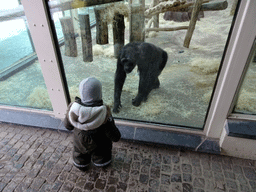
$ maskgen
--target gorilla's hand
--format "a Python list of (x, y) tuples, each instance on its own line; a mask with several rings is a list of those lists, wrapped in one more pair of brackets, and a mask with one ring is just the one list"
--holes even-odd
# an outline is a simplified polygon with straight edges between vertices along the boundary
[(120, 102), (118, 103), (114, 103), (113, 113), (114, 112), (115, 113), (119, 113), (120, 110), (119, 110), (122, 106)]

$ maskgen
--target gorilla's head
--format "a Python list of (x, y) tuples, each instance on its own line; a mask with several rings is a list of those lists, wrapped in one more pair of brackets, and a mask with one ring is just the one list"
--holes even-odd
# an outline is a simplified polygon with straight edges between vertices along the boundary
[(132, 60), (125, 58), (124, 57), (121, 61), (124, 68), (125, 73), (127, 73), (127, 74), (131, 72), (132, 72), (132, 71), (135, 67), (136, 66), (135, 62), (132, 61)]

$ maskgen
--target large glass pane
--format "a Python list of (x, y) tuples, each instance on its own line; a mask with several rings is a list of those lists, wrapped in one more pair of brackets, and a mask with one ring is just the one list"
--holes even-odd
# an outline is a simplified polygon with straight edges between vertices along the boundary
[(52, 110), (51, 104), (38, 60), (34, 48), (23, 9), (23, 5), (20, 5), (19, 0), (0, 1), (0, 29), (1, 27), (0, 36), (0, 105), (6, 105), (17, 106), (41, 109)]
[[(60, 49), (72, 102), (75, 96), (79, 96), (78, 85), (84, 79), (90, 76), (98, 78), (103, 83), (103, 101), (113, 109), (114, 105), (114, 82), (117, 65), (117, 53), (120, 47), (134, 41), (144, 41), (152, 44), (166, 51), (168, 55), (167, 63), (159, 77), (161, 87), (157, 88), (157, 83), (152, 83), (155, 89), (150, 92), (146, 100), (138, 106), (133, 106), (132, 101), (138, 93), (139, 79), (146, 71), (150, 74), (155, 74), (161, 70), (152, 70), (153, 66), (147, 67), (148, 61), (142, 62), (146, 69), (139, 72), (137, 67), (127, 75), (122, 91), (121, 98), (122, 107), (119, 113), (112, 114), (117, 118), (161, 124), (176, 125), (197, 128), (203, 128), (214, 85), (234, 15), (233, 11), (236, 7), (238, 1), (231, 0), (225, 1), (210, 1), (209, 4), (204, 3), (203, 8), (195, 18), (197, 19), (189, 48), (183, 46), (190, 20), (193, 3), (198, 2), (194, 0), (188, 0), (185, 4), (179, 5), (179, 1), (160, 1), (146, 0), (144, 5), (144, 0), (122, 1), (114, 0), (92, 1), (88, 0), (80, 1), (76, 0), (72, 1), (49, 1), (52, 16), (59, 11), (65, 14), (59, 15), (64, 37), (65, 45), (59, 41)], [(161, 58), (161, 54), (155, 52), (146, 57)], [(56, 31), (60, 30), (55, 21)], [(160, 65), (158, 60), (153, 65)], [(96, 26), (91, 23), (96, 20)], [(141, 87), (146, 87), (145, 82)], [(102, 3), (97, 5), (96, 1)], [(123, 24), (125, 27), (123, 35)], [(119, 80), (123, 74), (120, 73)], [(184, 6), (189, 7), (184, 10)], [(68, 15), (64, 13), (70, 11)]]
[(248, 59), (248, 68), (245, 75), (243, 82), (238, 95), (238, 98), (235, 105), (234, 110), (233, 112), (236, 113), (245, 114), (256, 115), (256, 68), (256, 39), (255, 41)]

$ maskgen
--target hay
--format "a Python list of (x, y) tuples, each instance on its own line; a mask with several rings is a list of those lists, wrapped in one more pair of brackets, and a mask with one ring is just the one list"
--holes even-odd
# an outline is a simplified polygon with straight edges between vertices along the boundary
[(157, 32), (153, 31), (149, 32), (146, 36), (148, 38), (152, 38), (157, 37)]
[(220, 59), (212, 58), (206, 59), (208, 58), (195, 57), (191, 62), (190, 67), (192, 68), (189, 70), (199, 74), (203, 74), (207, 75), (210, 74), (217, 73), (219, 68), (220, 63)]
[(111, 24), (113, 21), (113, 19), (116, 13), (118, 13), (122, 15), (124, 15), (124, 17), (128, 17), (129, 15), (129, 8), (128, 3), (118, 2), (120, 3), (111, 4), (110, 6), (106, 7), (105, 11), (104, 20), (105, 21), (109, 24)]
[(100, 56), (104, 55), (104, 51), (102, 46), (97, 44), (95, 45), (93, 45), (93, 55), (96, 56)]
[(69, 88), (69, 90), (71, 102), (74, 102), (75, 100), (76, 95), (78, 97), (80, 97), (79, 89), (79, 85), (75, 86), (73, 86)]
[(256, 104), (255, 106), (256, 100), (256, 94), (254, 91), (253, 93), (249, 91), (245, 90), (242, 90), (240, 94), (239, 95), (238, 100), (236, 106), (236, 110), (246, 111), (255, 113), (256, 111)]
[(205, 103), (209, 103), (212, 95), (212, 90), (211, 90), (207, 92), (203, 95), (202, 99)]
[(196, 75), (193, 79), (196, 84), (197, 88), (206, 88), (211, 87), (211, 89), (214, 85), (216, 79), (216, 75), (218, 74), (212, 74), (214, 75), (208, 74), (210, 75), (197, 76)]
[(95, 44), (97, 45), (93, 45), (93, 55), (96, 56), (103, 56), (110, 57), (110, 58), (114, 57), (114, 49), (113, 45), (110, 45), (106, 47), (107, 46), (101, 45)]
[(146, 103), (144, 102), (141, 103), (140, 107), (136, 107), (132, 106), (132, 110), (134, 110), (138, 115), (149, 119), (152, 120), (156, 119), (158, 115), (162, 113), (165, 109), (166, 106), (163, 101), (160, 95), (154, 94), (155, 95), (150, 95)]
[(52, 110), (51, 102), (48, 94), (47, 89), (40, 86), (37, 86), (29, 96), (27, 99), (27, 102), (28, 106), (34, 107), (36, 108), (40, 108)]

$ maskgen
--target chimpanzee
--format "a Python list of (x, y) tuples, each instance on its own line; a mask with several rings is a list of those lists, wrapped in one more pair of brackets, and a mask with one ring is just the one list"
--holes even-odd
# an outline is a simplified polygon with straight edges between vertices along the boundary
[(114, 100), (114, 105), (113, 112), (118, 113), (121, 106), (121, 99), (120, 101), (123, 86), (126, 78), (126, 74), (130, 73), (134, 69), (136, 65), (138, 66), (139, 76), (139, 84), (138, 93), (136, 97), (132, 101), (133, 106), (139, 106), (142, 101), (146, 101), (149, 94), (152, 89), (159, 88), (160, 84), (158, 77), (161, 73), (165, 66), (168, 58), (166, 51), (150, 43), (142, 42), (132, 42), (124, 46), (120, 52), (117, 61), (117, 68), (115, 74)]

